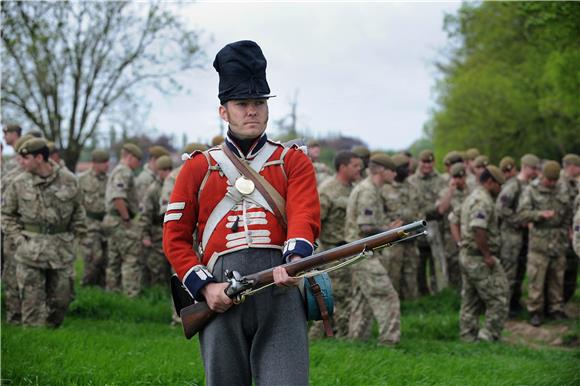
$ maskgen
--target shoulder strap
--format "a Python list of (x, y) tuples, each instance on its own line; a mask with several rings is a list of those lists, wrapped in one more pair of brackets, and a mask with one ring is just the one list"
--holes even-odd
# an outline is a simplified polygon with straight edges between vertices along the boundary
[(287, 227), (285, 208), (285, 200), (272, 185), (257, 172), (250, 168), (236, 156), (232, 152), (225, 143), (220, 146), (224, 153), (232, 162), (242, 175), (251, 180), (273, 210), (276, 217), (280, 224), (285, 228)]

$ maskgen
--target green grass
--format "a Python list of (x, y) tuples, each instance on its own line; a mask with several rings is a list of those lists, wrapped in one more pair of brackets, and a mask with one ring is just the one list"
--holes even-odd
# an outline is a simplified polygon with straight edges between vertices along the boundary
[[(123, 296), (105, 293), (97, 289), (77, 287), (77, 294), (62, 327), (55, 330), (39, 328), (23, 328), (2, 324), (2, 384), (27, 385), (194, 385), (203, 384), (203, 371), (197, 340), (188, 341), (183, 337), (181, 327), (170, 327), (170, 302), (164, 288), (150, 288), (139, 299), (129, 299)], [(484, 343), (470, 344), (460, 342), (458, 338), (458, 319), (459, 297), (450, 290), (436, 296), (402, 304), (402, 341), (397, 348), (385, 348), (377, 345), (375, 340), (368, 342), (337, 341), (328, 339), (312, 342), (310, 346), (311, 360), (310, 380), (312, 385), (383, 385), (387, 384), (504, 385), (567, 385), (580, 384), (580, 350), (544, 347), (537, 349), (503, 343), (491, 344)], [(567, 321), (577, 333), (579, 321)]]

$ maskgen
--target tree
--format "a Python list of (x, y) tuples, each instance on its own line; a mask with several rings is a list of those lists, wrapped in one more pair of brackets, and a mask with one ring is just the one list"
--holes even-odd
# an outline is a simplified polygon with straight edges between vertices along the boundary
[(2, 21), (2, 64), (1, 103), (4, 116), (39, 128), (64, 151), (64, 158), (67, 166), (74, 169), (82, 148), (100, 128), (100, 124), (131, 120), (139, 114), (134, 109), (141, 105), (140, 98), (144, 86), (156, 87), (164, 92), (180, 90), (173, 76), (179, 73), (200, 66), (203, 57), (197, 33), (187, 29), (181, 21), (158, 3), (102, 2), (9, 2), (1, 3)]
[(444, 23), (450, 40), (448, 56), (436, 64), (444, 77), (437, 84), (437, 106), (432, 115), (433, 142), (439, 159), (450, 150), (477, 147), (490, 156), (492, 162), (498, 162), (504, 154), (518, 157), (531, 151), (544, 158), (558, 159), (567, 152), (579, 151), (580, 144), (580, 79), (580, 4), (569, 2), (484, 2), (480, 3), (464, 3), (457, 15), (448, 15)]

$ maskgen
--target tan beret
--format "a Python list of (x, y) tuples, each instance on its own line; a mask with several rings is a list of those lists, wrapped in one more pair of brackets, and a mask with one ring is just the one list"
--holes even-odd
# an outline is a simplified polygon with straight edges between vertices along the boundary
[(395, 163), (392, 160), (389, 156), (383, 153), (379, 153), (371, 156), (370, 161), (371, 162), (384, 167), (393, 171), (395, 171), (396, 167)]
[(514, 169), (515, 169), (516, 165), (515, 161), (512, 157), (506, 156), (505, 158), (504, 156), (500, 162), (499, 167), (502, 171), (510, 171)]
[(166, 155), (164, 155), (157, 158), (156, 162), (156, 166), (158, 170), (168, 169), (172, 169), (173, 167), (173, 163), (171, 157)]
[(94, 149), (91, 154), (91, 158), (92, 162), (101, 163), (103, 163), (109, 161), (109, 154), (106, 150), (100, 149)]
[(419, 155), (419, 160), (425, 162), (430, 162), (434, 161), (434, 156), (432, 150), (427, 149), (422, 151), (421, 151)]
[(395, 154), (397, 155), (393, 155), (391, 158), (396, 167), (404, 166), (409, 164), (409, 157), (408, 157), (404, 154)]
[(169, 157), (170, 153), (165, 147), (157, 145), (153, 146), (151, 146), (148, 150), (149, 156), (152, 158), (158, 158), (165, 155)]
[(471, 148), (466, 151), (466, 155), (469, 160), (475, 160), (480, 154), (479, 150), (476, 148)]
[(122, 150), (123, 149), (131, 154), (140, 160), (144, 159), (143, 158), (143, 153), (141, 149), (136, 145), (132, 143), (126, 143), (122, 146)]
[(558, 180), (560, 175), (560, 171), (561, 169), (559, 164), (555, 161), (549, 160), (544, 163), (542, 173), (544, 177), (550, 180)]
[(14, 146), (14, 150), (17, 152), (18, 152), (21, 145), (28, 140), (35, 137), (29, 134), (24, 134), (26, 135), (21, 136), (16, 142)]
[(526, 154), (521, 158), (520, 162), (522, 166), (534, 167), (538, 167), (540, 163), (540, 160), (536, 155), (532, 154)]
[(184, 148), (182, 152), (185, 153), (189, 154), (195, 151), (204, 151), (208, 149), (209, 148), (205, 145), (200, 143), (188, 143)]
[(358, 145), (360, 146), (354, 146), (351, 151), (358, 155), (358, 156), (362, 158), (366, 158), (370, 157), (370, 152), (368, 148), (364, 146)]
[(212, 147), (218, 146), (219, 145), (223, 143), (225, 139), (224, 138), (222, 135), (217, 135), (212, 138), (211, 143)]
[(447, 165), (452, 165), (459, 162), (463, 162), (463, 158), (461, 154), (457, 151), (450, 151), (444, 158), (444, 164)]
[(484, 167), (488, 165), (489, 163), (488, 157), (484, 155), (479, 155), (481, 156), (476, 157), (474, 161), (474, 166), (477, 167)]
[(19, 125), (15, 124), (7, 124), (3, 129), (3, 131), (8, 132), (17, 132), (21, 133), (22, 132), (22, 128)]
[(501, 185), (505, 183), (505, 178), (503, 172), (497, 167), (493, 165), (487, 165), (486, 169), (488, 170), (492, 177), (497, 183)]
[(45, 148), (48, 149), (47, 143), (45, 139), (41, 138), (31, 138), (23, 142), (18, 150), (19, 154), (23, 156), (30, 154), (35, 154)]
[(580, 156), (579, 156), (576, 154), (571, 153), (566, 155), (565, 155), (562, 160), (562, 164), (565, 166), (570, 165), (580, 166)]
[(452, 165), (450, 171), (450, 175), (453, 177), (462, 177), (466, 175), (465, 166), (463, 163), (456, 163)]

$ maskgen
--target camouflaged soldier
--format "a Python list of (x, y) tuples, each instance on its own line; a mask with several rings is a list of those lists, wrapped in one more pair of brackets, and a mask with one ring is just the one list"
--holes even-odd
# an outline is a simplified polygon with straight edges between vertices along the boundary
[(146, 281), (151, 285), (166, 285), (169, 281), (171, 272), (169, 264), (163, 252), (162, 240), (163, 230), (163, 215), (160, 214), (159, 202), (163, 182), (171, 172), (173, 167), (172, 161), (169, 156), (162, 156), (157, 158), (155, 168), (158, 177), (148, 188), (141, 203), (140, 208), (141, 212), (138, 221), (138, 225), (140, 228), (142, 243), (146, 252), (145, 271)]
[[(11, 146), (16, 153), (16, 145), (17, 141), (21, 138), (22, 132), (22, 128), (18, 125), (14, 124), (10, 124), (3, 127), (2, 131), (3, 131), (4, 140), (8, 146)], [(3, 168), (3, 175), (8, 172), (15, 168), (19, 166), (15, 155), (5, 162), (2, 162)], [(4, 188), (1, 189), (4, 191)]]
[(164, 156), (170, 156), (169, 151), (165, 147), (156, 145), (149, 148), (148, 151), (149, 156), (148, 161), (139, 175), (135, 180), (137, 196), (140, 203), (145, 193), (148, 188), (154, 181), (158, 181), (159, 179), (157, 175), (156, 165), (156, 161), (159, 157)]
[[(391, 157), (396, 167), (396, 175), (391, 187), (395, 190), (397, 199), (391, 201), (389, 208), (393, 213), (394, 218), (399, 218), (404, 223), (409, 223), (415, 221), (420, 218), (415, 189), (409, 184), (408, 179), (411, 159), (406, 154), (398, 154)], [(400, 298), (405, 299), (414, 299), (418, 298), (417, 273), (419, 262), (419, 252), (416, 241), (412, 240), (390, 247), (399, 250), (402, 257), (402, 263), (400, 277), (400, 287), (398, 291)]]
[[(349, 323), (349, 337), (356, 339), (369, 339), (371, 335), (373, 318), (377, 321), (379, 329), (379, 344), (392, 345), (399, 343), (400, 337), (400, 304), (398, 295), (391, 283), (387, 271), (378, 258), (372, 257), (352, 266), (352, 273), (353, 296), (351, 300), (351, 317)], [(350, 242), (387, 230), (384, 213), (384, 203), (381, 192), (382, 186), (394, 173), (395, 165), (389, 157), (383, 154), (377, 154), (370, 158), (368, 171), (370, 175), (362, 181), (352, 190), (347, 207), (345, 230), (346, 241)]]
[(142, 288), (143, 272), (143, 259), (139, 229), (136, 223), (135, 218), (139, 212), (136, 186), (133, 171), (138, 168), (143, 156), (141, 149), (134, 144), (126, 143), (121, 150), (121, 161), (113, 170), (108, 178), (105, 199), (106, 214), (103, 222), (103, 226), (107, 235), (107, 247), (106, 289), (110, 291), (121, 291), (129, 297), (138, 296)]
[[(470, 342), (478, 340), (493, 341), (499, 340), (508, 312), (508, 286), (506, 277), (502, 267), (496, 256), (499, 252), (499, 230), (495, 208), (495, 198), (499, 193), (504, 180), (502, 172), (497, 167), (490, 165), (481, 173), (479, 185), (466, 199), (462, 206), (461, 213), (461, 229), (462, 241), (460, 255), (460, 263), (463, 284), (460, 317), (460, 335), (462, 340)], [(485, 322), (483, 328), (479, 329), (479, 321), (480, 313), (485, 308)]]
[(92, 163), (90, 169), (84, 172), (79, 175), (79, 185), (83, 193), (83, 204), (86, 212), (88, 233), (86, 238), (79, 242), (83, 256), (84, 264), (84, 270), (83, 277), (81, 281), (81, 285), (93, 285), (105, 288), (106, 258), (107, 254), (106, 249), (106, 236), (103, 230), (102, 224), (105, 214), (105, 197), (109, 165), (109, 152), (97, 149), (92, 152), (91, 157)]
[(442, 174), (442, 178), (443, 178), (446, 184), (448, 184), (452, 177), (451, 176), (451, 168), (454, 164), (458, 163), (462, 163), (464, 162), (463, 157), (460, 152), (456, 151), (450, 151), (452, 152), (447, 153), (443, 161), (446, 171)]
[(576, 254), (580, 259), (580, 193), (576, 198), (574, 204), (574, 209), (575, 207), (574, 213), (575, 213), (573, 221), (573, 247)]
[[(175, 184), (176, 179), (182, 167), (182, 164), (178, 167), (173, 169), (167, 178), (163, 181), (162, 188), (160, 196), (160, 214), (163, 215), (165, 214), (169, 200)], [(208, 149), (206, 145), (198, 143), (190, 143), (184, 147), (181, 158), (186, 161), (194, 151), (198, 151), (202, 152)]]
[[(321, 211), (321, 229), (318, 252), (338, 247), (345, 244), (345, 236), (344, 232), (346, 212), (349, 196), (352, 191), (354, 182), (358, 181), (363, 164), (362, 159), (354, 153), (349, 151), (341, 151), (334, 157), (334, 164), (336, 172), (335, 176), (324, 181), (318, 188)], [(348, 334), (350, 310), (350, 302), (352, 297), (351, 270), (347, 268), (331, 272), (330, 276), (332, 281), (334, 306), (333, 325), (335, 337), (344, 337)], [(323, 336), (324, 331), (322, 321), (316, 321), (311, 327), (309, 333), (310, 338), (317, 338)]]
[[(447, 286), (446, 272), (445, 265), (446, 261), (441, 232), (441, 223), (442, 217), (439, 213), (435, 205), (440, 192), (445, 186), (444, 180), (434, 168), (435, 159), (432, 150), (423, 150), (419, 156), (419, 165), (415, 174), (409, 177), (409, 182), (415, 189), (420, 216), (428, 221), (428, 236), (425, 238), (418, 238), (418, 245), (421, 257), (420, 259), (418, 273), (419, 291), (420, 295), (429, 294), (429, 287), (432, 293), (439, 291)], [(428, 265), (430, 278), (428, 281)]]
[(467, 175), (466, 178), (466, 182), (470, 191), (474, 190), (478, 183), (477, 179), (475, 175), (474, 166), (474, 161), (480, 154), (479, 150), (475, 148), (471, 148), (465, 151), (466, 158), (465, 156), (466, 171)]
[[(568, 193), (570, 201), (573, 203), (579, 192), (579, 186), (578, 179), (580, 175), (580, 157), (575, 154), (568, 154), (562, 158), (563, 169), (562, 169), (559, 182), (562, 186), (561, 188), (566, 190)], [(566, 250), (566, 269), (564, 279), (564, 302), (568, 302), (575, 293), (576, 287), (579, 260), (574, 252), (571, 240), (569, 240), (567, 249)]]
[[(571, 222), (571, 205), (567, 192), (557, 184), (561, 167), (554, 161), (547, 161), (544, 165), (541, 178), (532, 182), (523, 192), (518, 207), (519, 216), (522, 220), (533, 224), (529, 232), (528, 260), (527, 265), (528, 287), (528, 302), (527, 306), (530, 317), (530, 324), (537, 326), (542, 324), (545, 309), (549, 316), (559, 320), (567, 318), (563, 308), (563, 293), (564, 273), (566, 266), (565, 250), (567, 245), (568, 229)], [(546, 288), (547, 299), (543, 299)]]
[(5, 203), (2, 209), (7, 235), (15, 238), (16, 275), (21, 298), (22, 325), (31, 326), (45, 326), (58, 327), (62, 322), (73, 294), (74, 274), (73, 265), (75, 257), (73, 242), (75, 236), (82, 237), (86, 235), (85, 213), (82, 203), (82, 195), (76, 177), (66, 169), (49, 160), (49, 151), (45, 139), (34, 138), (28, 140), (20, 146), (19, 153), (22, 157), (22, 165), (26, 172), (19, 175), (7, 188), (4, 199)]
[[(5, 228), (6, 227), (4, 215), (2, 217), (2, 286), (4, 291), (3, 295), (6, 317), (6, 321), (11, 324), (20, 324), (21, 320), (21, 306), (20, 297), (16, 275), (16, 262), (14, 255), (16, 250), (15, 235), (7, 236)], [(1, 181), (2, 199), (2, 207), (4, 207), (4, 202), (5, 192), (15, 178), (24, 172), (22, 165), (22, 157), (17, 151), (25, 141), (34, 137), (27, 134), (19, 138), (13, 146), (15, 151), (15, 156), (10, 160), (14, 160), (15, 166), (12, 166), (10, 170), (3, 172)]]
[(496, 211), (500, 224), (500, 260), (505, 272), (509, 284), (510, 316), (513, 317), (518, 313), (521, 307), (519, 300), (521, 292), (518, 287), (517, 273), (520, 265), (525, 263), (521, 261), (520, 256), (523, 245), (524, 232), (527, 230), (527, 224), (518, 216), (517, 209), (520, 196), (522, 191), (531, 179), (535, 178), (538, 165), (540, 161), (535, 155), (527, 154), (521, 158), (521, 172), (516, 176), (512, 175), (517, 172), (514, 159), (504, 158), (500, 164), (500, 168), (506, 178), (506, 183), (504, 184), (496, 202)]
[[(439, 198), (436, 204), (439, 212), (443, 217), (444, 231), (442, 232), (446, 255), (448, 276), (450, 285), (457, 289), (461, 290), (461, 274), (459, 266), (459, 258), (460, 232), (459, 228), (460, 210), (462, 204), (470, 192), (466, 182), (466, 175), (465, 166), (461, 163), (454, 163), (450, 170), (450, 180), (447, 187), (440, 192)], [(455, 233), (452, 231), (455, 226)]]
[(334, 175), (328, 166), (319, 160), (321, 149), (320, 143), (315, 140), (310, 140), (307, 145), (307, 149), (308, 155), (312, 162), (315, 170), (318, 187), (324, 181)]

